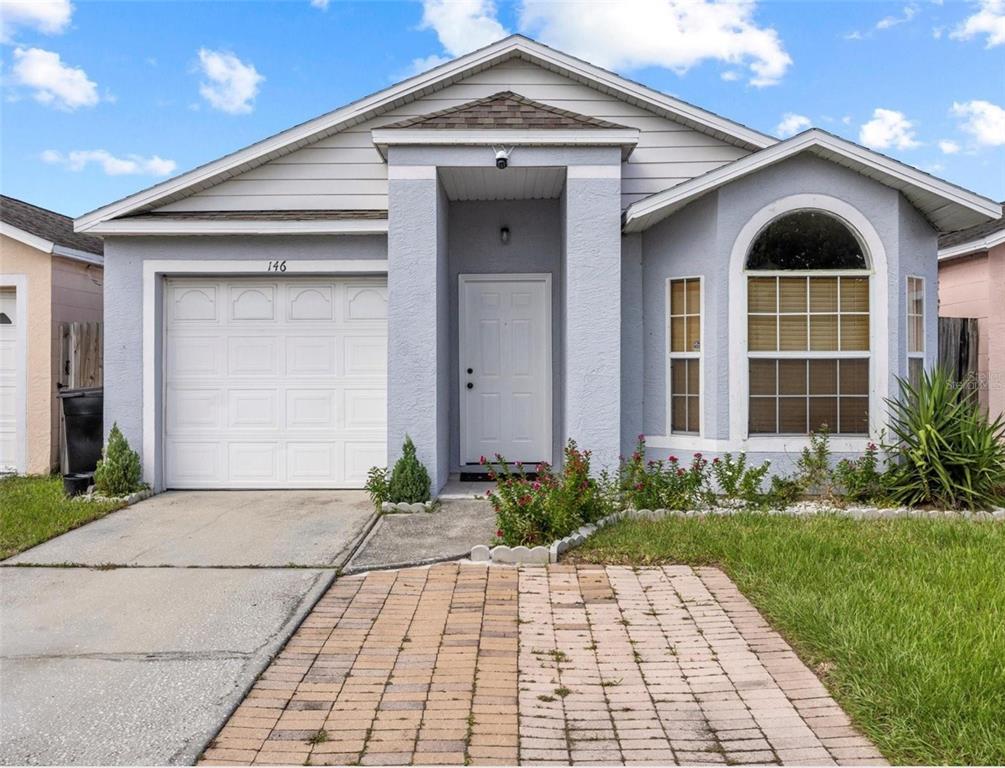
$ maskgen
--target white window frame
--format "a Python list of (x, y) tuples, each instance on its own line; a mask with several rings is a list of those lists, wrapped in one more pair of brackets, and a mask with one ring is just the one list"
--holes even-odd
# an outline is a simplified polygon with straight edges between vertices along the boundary
[[(906, 377), (910, 382), (910, 374), (911, 360), (917, 359), (921, 361), (923, 371), (925, 367), (926, 349), (926, 318), (928, 310), (927, 303), (927, 290), (926, 279), (919, 275), (907, 275), (905, 282), (905, 333), (906, 367), (905, 371)], [(920, 351), (910, 349), (910, 334), (911, 318), (918, 316), (911, 313), (911, 283), (916, 280), (920, 282), (921, 302), (922, 300), (921, 317)]]
[[(868, 266), (870, 310), (869, 355), (869, 414), (870, 426), (868, 435), (833, 435), (830, 441), (832, 451), (855, 453), (863, 451), (868, 443), (877, 437), (883, 426), (881, 419), (882, 405), (890, 395), (889, 376), (889, 318), (890, 304), (887, 286), (887, 259), (882, 240), (867, 216), (845, 200), (822, 194), (796, 194), (776, 200), (756, 211), (738, 233), (730, 253), (729, 292), (729, 391), (736, 394), (730, 400), (728, 450), (745, 449), (750, 451), (779, 452), (799, 451), (810, 444), (806, 435), (748, 434), (749, 388), (747, 318), (747, 275), (746, 264), (750, 247), (766, 226), (786, 214), (804, 210), (814, 210), (829, 214), (845, 224), (858, 238), (864, 249)], [(862, 357), (862, 352), (799, 353), (804, 358), (820, 357), (830, 359), (845, 357)], [(836, 276), (864, 271), (809, 270), (809, 274)], [(769, 271), (756, 273), (767, 276)], [(717, 445), (707, 449), (722, 449)]]
[[(706, 319), (705, 312), (705, 290), (704, 277), (700, 275), (682, 275), (669, 277), (665, 281), (666, 359), (665, 371), (666, 387), (666, 422), (665, 433), (676, 438), (701, 438), (705, 434), (705, 366), (704, 362)], [(672, 352), (671, 335), (671, 282), (680, 280), (697, 280), (699, 287), (699, 351)], [(672, 430), (672, 390), (671, 361), (675, 359), (685, 360), (690, 359), (698, 359), (699, 377), (698, 409), (699, 425), (698, 433)]]
[[(833, 312), (815, 313), (810, 310), (810, 281), (807, 279), (807, 313), (793, 313), (781, 312), (780, 281), (776, 280), (776, 311), (772, 313), (757, 313), (753, 316), (780, 317), (796, 315), (810, 317), (817, 315), (835, 315), (837, 319), (837, 350), (780, 350), (781, 322), (776, 323), (776, 350), (751, 351), (747, 345), (747, 366), (752, 359), (784, 360), (788, 359), (803, 360), (810, 359), (841, 360), (845, 359), (866, 360), (872, 368), (872, 342), (873, 336), (871, 294), (870, 290), (870, 309), (868, 313), (841, 312), (841, 280), (837, 280), (837, 310)], [(871, 269), (779, 270), (751, 270), (744, 268), (746, 289), (750, 279), (763, 278), (811, 278), (815, 277), (836, 278), (865, 278), (871, 281), (873, 273)], [(840, 318), (844, 315), (864, 315), (869, 317), (870, 325), (869, 350), (841, 350), (841, 327)], [(750, 435), (754, 440), (764, 437), (776, 437), (783, 438), (795, 436), (795, 433), (776, 432), (772, 433), (754, 433)], [(839, 435), (832, 428), (831, 435), (854, 438), (866, 433)], [(778, 423), (778, 410), (782, 396), (776, 395), (776, 426)], [(749, 402), (750, 396), (748, 379), (748, 388), (745, 393), (749, 417)], [(810, 345), (810, 325), (808, 320), (806, 345)], [(840, 416), (840, 396), (835, 394), (838, 404), (838, 419)], [(871, 418), (872, 404), (870, 400), (869, 408)], [(840, 390), (840, 375), (837, 386)], [(748, 311), (746, 318), (752, 316)], [(807, 393), (806, 398), (813, 397)]]

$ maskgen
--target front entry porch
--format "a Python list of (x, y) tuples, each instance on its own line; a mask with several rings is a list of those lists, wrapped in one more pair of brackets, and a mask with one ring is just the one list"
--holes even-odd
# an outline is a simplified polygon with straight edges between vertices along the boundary
[(410, 435), (430, 473), (434, 493), (444, 486), (450, 474), (461, 472), (498, 453), (510, 461), (558, 463), (563, 445), (569, 437), (592, 448), (598, 468), (615, 463), (620, 449), (620, 150), (615, 148), (515, 147), (507, 169), (495, 169), (489, 147), (391, 147), (389, 151), (389, 287), (388, 459), (395, 461), (405, 434)]

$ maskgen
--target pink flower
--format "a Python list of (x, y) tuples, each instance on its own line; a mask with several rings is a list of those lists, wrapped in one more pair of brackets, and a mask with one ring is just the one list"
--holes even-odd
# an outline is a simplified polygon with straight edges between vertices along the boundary
[(496, 536), (499, 538), (503, 538), (504, 533), (502, 529), (498, 529), (496, 532)]
[(878, 450), (876, 444), (870, 441), (867, 445), (867, 450), (872, 451)]
[(672, 463), (676, 464), (678, 461), (678, 457), (672, 455), (670, 456), (669, 457), (669, 461)]
[(700, 453), (695, 453), (694, 455), (694, 459), (700, 461), (702, 458), (702, 454)]
[(716, 465), (720, 463), (720, 459), (717, 457), (713, 459), (713, 465)]
[(542, 486), (540, 482), (535, 481), (532, 486), (535, 491), (540, 490)]
[(479, 460), (479, 461), (481, 465), (485, 465), (487, 462), (486, 456), (482, 455)]

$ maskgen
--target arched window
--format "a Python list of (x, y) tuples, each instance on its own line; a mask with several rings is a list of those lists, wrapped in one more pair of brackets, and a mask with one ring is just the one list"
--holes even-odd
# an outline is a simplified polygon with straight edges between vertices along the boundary
[(746, 258), (749, 387), (748, 434), (805, 434), (825, 427), (833, 433), (851, 435), (869, 432), (870, 333), (869, 266), (862, 243), (843, 221), (823, 212), (803, 210), (783, 215), (764, 228), (753, 241)]

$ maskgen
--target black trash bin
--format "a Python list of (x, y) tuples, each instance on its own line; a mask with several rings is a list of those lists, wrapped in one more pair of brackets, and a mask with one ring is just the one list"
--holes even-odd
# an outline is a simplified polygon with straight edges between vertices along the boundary
[(66, 461), (64, 480), (64, 489), (69, 496), (83, 493), (90, 483), (103, 447), (103, 388), (62, 389), (58, 394), (64, 418), (64, 442)]

